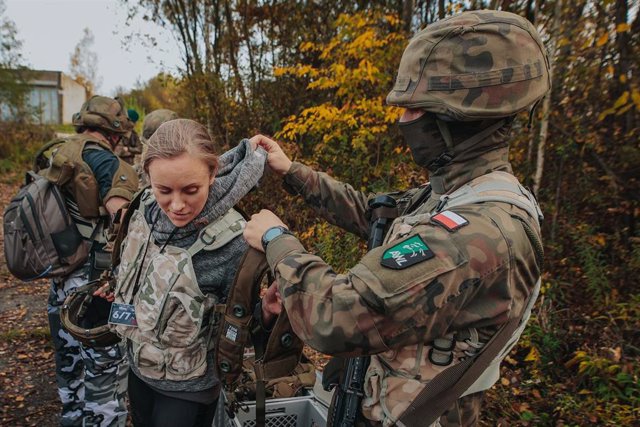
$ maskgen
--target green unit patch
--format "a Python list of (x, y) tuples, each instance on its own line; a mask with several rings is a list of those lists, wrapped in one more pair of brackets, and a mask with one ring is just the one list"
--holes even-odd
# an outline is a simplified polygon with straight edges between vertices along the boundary
[(418, 234), (399, 243), (388, 249), (382, 254), (381, 265), (385, 267), (398, 270), (406, 268), (421, 262), (433, 258), (435, 255), (421, 238)]

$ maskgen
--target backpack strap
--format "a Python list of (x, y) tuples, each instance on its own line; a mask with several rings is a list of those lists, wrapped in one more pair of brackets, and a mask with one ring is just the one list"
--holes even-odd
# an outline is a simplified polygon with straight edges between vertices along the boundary
[[(256, 351), (254, 370), (256, 377), (256, 404), (258, 419), (264, 420), (265, 381), (290, 375), (298, 364), (302, 353), (303, 343), (294, 333), (285, 311), (280, 314), (271, 330), (267, 332), (255, 326), (253, 311), (259, 300), (260, 287), (266, 277), (270, 280), (270, 270), (265, 254), (250, 247), (244, 254), (239, 266), (227, 299), (223, 321), (219, 326), (215, 349), (215, 365), (223, 385), (228, 390), (234, 390), (243, 367), (244, 349), (253, 341)], [(233, 393), (230, 393), (229, 407), (235, 413), (238, 409), (238, 402), (233, 401)], [(255, 339), (256, 334), (267, 335), (266, 339)], [(255, 343), (267, 341), (263, 346)]]
[(134, 212), (139, 209), (143, 212), (146, 200), (152, 199), (152, 195), (150, 191), (147, 191), (149, 187), (146, 187), (138, 192), (129, 203), (125, 206), (126, 210), (112, 221), (117, 225), (117, 233), (112, 245), (111, 262), (112, 266), (118, 266), (120, 262), (120, 255), (122, 243), (127, 235), (130, 221)]
[(50, 166), (49, 162), (51, 157), (50, 151), (56, 146), (66, 142), (66, 140), (62, 138), (58, 138), (48, 142), (41, 147), (35, 154), (32, 167), (33, 171), (37, 173), (41, 170), (48, 168)]
[(207, 226), (201, 230), (197, 239), (188, 250), (191, 257), (202, 250), (206, 250), (210, 251), (215, 250), (225, 245), (235, 238), (242, 234), (246, 223), (246, 221), (241, 214), (234, 209), (230, 209), (227, 213), (217, 220)]

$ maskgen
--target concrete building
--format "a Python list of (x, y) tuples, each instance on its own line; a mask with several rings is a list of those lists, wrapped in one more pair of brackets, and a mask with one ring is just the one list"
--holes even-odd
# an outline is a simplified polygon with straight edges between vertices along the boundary
[[(87, 97), (84, 87), (60, 71), (36, 70), (30, 70), (29, 73), (28, 85), (30, 86), (30, 92), (27, 98), (27, 102), (36, 112), (34, 115), (33, 121), (37, 123), (56, 124), (70, 124), (72, 120), (72, 115), (80, 110)], [(3, 119), (9, 119), (7, 110), (3, 109), (2, 113)]]
[(72, 117), (74, 113), (79, 111), (82, 105), (86, 100), (86, 92), (83, 86), (78, 83), (62, 72), (58, 71), (41, 71), (39, 70), (34, 72), (34, 76), (29, 83), (32, 88), (29, 97), (29, 104), (39, 110), (39, 117), (35, 120), (41, 123), (60, 124), (64, 124), (71, 123)]

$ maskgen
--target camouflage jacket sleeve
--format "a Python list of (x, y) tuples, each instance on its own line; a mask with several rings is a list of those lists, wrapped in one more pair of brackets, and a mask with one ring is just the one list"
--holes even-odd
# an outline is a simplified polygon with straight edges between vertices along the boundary
[[(287, 235), (278, 236), (268, 245), (267, 258), (274, 271), (284, 303), (295, 332), (309, 345), (322, 352), (335, 355), (373, 354), (421, 342), (430, 342), (448, 331), (474, 327), (494, 330), (512, 316), (519, 315), (526, 299), (539, 274), (533, 258), (531, 246), (522, 228), (511, 226), (513, 234), (508, 241), (494, 219), (471, 209), (460, 209), (459, 213), (469, 221), (469, 225), (453, 233), (427, 219), (412, 225), (386, 244), (371, 251), (346, 274), (338, 274), (320, 258), (307, 252), (295, 237)], [(502, 212), (502, 220), (514, 224), (508, 213)]]
[(325, 173), (317, 172), (309, 167), (295, 161), (284, 179), (284, 187), (291, 195), (302, 195), (305, 201), (320, 215), (331, 223), (340, 227), (365, 239), (369, 236), (369, 222), (366, 214), (368, 199), (374, 195), (368, 196), (361, 192), (355, 190), (351, 185), (335, 180)]

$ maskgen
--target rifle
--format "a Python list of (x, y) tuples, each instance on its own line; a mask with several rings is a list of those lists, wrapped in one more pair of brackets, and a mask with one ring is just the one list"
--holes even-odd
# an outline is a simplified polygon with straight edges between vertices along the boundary
[[(365, 356), (348, 359), (347, 366), (341, 381), (335, 391), (328, 417), (327, 427), (349, 427), (354, 426), (359, 414), (360, 403), (364, 393), (364, 379), (371, 357)], [(369, 200), (368, 206), (371, 211), (370, 231), (368, 243), (368, 251), (383, 244), (386, 228), (397, 215), (395, 199), (386, 195), (382, 195)]]

